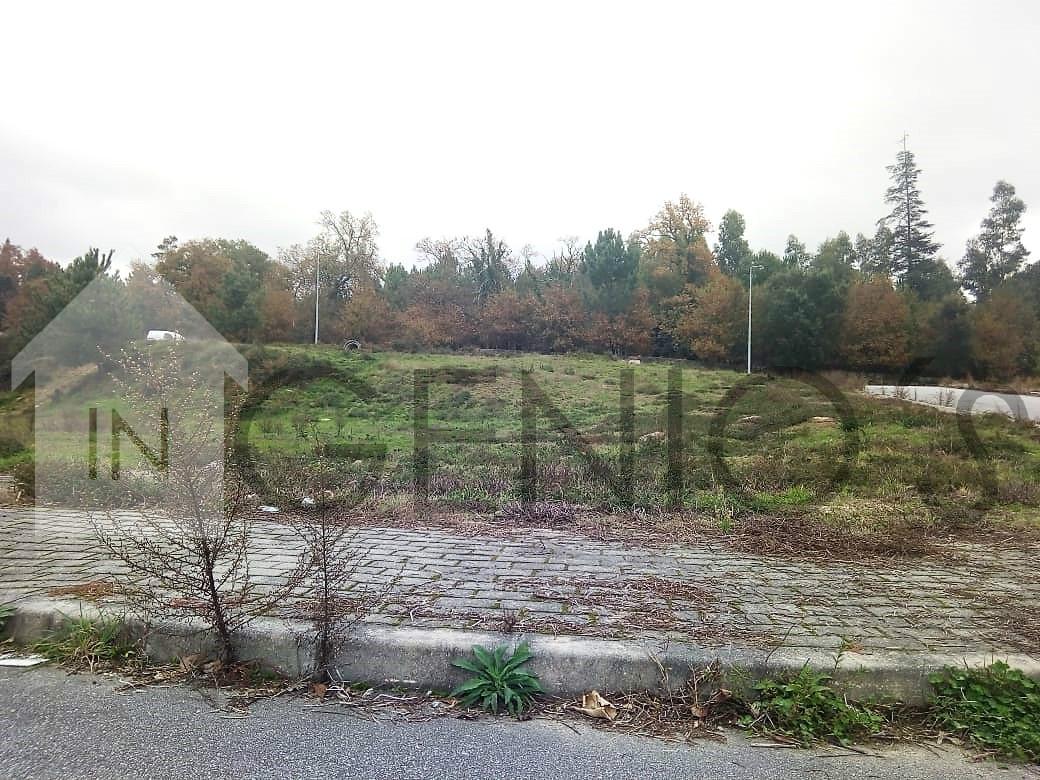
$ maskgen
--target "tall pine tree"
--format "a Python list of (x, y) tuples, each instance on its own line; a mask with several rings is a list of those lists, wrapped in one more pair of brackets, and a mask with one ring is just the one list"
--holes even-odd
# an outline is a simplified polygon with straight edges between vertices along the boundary
[(941, 272), (936, 256), (939, 246), (933, 239), (932, 225), (926, 218), (927, 213), (918, 186), (918, 180), (921, 170), (917, 167), (913, 153), (906, 149), (904, 140), (904, 148), (897, 156), (896, 163), (887, 167), (892, 182), (885, 194), (885, 201), (893, 210), (879, 221), (879, 226), (887, 227), (892, 232), (888, 273), (899, 279), (902, 286), (926, 297), (936, 274)]

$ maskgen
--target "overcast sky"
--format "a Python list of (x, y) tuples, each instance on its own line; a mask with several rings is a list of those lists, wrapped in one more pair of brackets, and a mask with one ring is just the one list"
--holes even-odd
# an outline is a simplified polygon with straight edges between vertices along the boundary
[(148, 255), (163, 236), (247, 238), (268, 252), (312, 236), (321, 209), (374, 213), (385, 260), (411, 262), (418, 238), (473, 234), (489, 227), (517, 248), (528, 243), (549, 254), (562, 236), (592, 237), (606, 226), (632, 231), (682, 191), (702, 202), (714, 224), (729, 207), (745, 214), (751, 246), (781, 252), (789, 232), (813, 246), (839, 230), (871, 232), (884, 211), (885, 165), (894, 161), (904, 131), (923, 171), (920, 185), (946, 259), (955, 261), (985, 213), (995, 180), (1008, 179), (1028, 204), (1026, 243), (1040, 256), (1040, 99), (1040, 2), (835, 3), (567, 3), (276, 4), (166, 3), (158, 13), (145, 3), (5, 4), (0, 12), (3, 108), (0, 112), (0, 235), (64, 262), (91, 244), (114, 249), (122, 263)]

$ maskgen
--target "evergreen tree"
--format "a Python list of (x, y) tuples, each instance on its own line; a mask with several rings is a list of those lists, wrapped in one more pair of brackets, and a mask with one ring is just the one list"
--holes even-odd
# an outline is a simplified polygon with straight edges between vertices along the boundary
[(482, 305), (492, 296), (507, 288), (512, 282), (511, 266), (513, 259), (511, 251), (504, 241), (495, 237), (490, 229), (486, 229), (484, 239), (472, 239), (467, 246), (469, 255), (470, 269), (475, 285), (477, 302)]
[(1029, 253), (1022, 243), (1021, 219), (1026, 209), (1024, 202), (1016, 196), (1014, 186), (1004, 181), (998, 181), (990, 198), (992, 205), (989, 215), (981, 224), (982, 230), (978, 236), (968, 241), (965, 255), (959, 263), (960, 275), (963, 287), (974, 295), (979, 302), (985, 301), (989, 296), (1005, 279), (1018, 272)]
[(1032, 263), (1014, 275), (1006, 284), (1018, 290), (1025, 299), (1031, 302), (1039, 322), (1040, 320), (1040, 263)]
[(408, 269), (401, 263), (390, 263), (383, 272), (382, 279), (382, 291), (390, 306), (396, 310), (402, 310), (406, 307), (410, 293), (409, 286), (410, 273)]
[(535, 265), (532, 253), (525, 253), (523, 259), (525, 264), (516, 279), (515, 284), (516, 291), (521, 297), (532, 298), (540, 297), (545, 286), (542, 269)]
[(156, 251), (151, 254), (152, 257), (157, 263), (161, 261), (169, 254), (177, 250), (179, 244), (178, 239), (175, 235), (171, 235), (164, 238), (157, 246)]
[(248, 241), (242, 240), (233, 241), (221, 239), (216, 242), (221, 251), (232, 262), (222, 282), (223, 320), (213, 323), (223, 334), (240, 341), (251, 341), (259, 337), (261, 322), (261, 307), (264, 289), (264, 281), (272, 263), (267, 255)]
[[(885, 193), (885, 202), (893, 209), (878, 225), (890, 229), (892, 233), (889, 267), (890, 273), (900, 279), (901, 285), (922, 295), (917, 286), (930, 276), (939, 246), (933, 239), (932, 224), (925, 219), (927, 214), (918, 186), (920, 171), (915, 162), (914, 154), (905, 148), (898, 154), (896, 163), (887, 168), (891, 178), (891, 184)], [(919, 266), (928, 266), (923, 273)]]
[(759, 345), (758, 359), (777, 368), (809, 370), (835, 364), (838, 357), (838, 345), (849, 281), (830, 270), (808, 272), (795, 269), (785, 269), (773, 275), (760, 289), (756, 285), (754, 304), (756, 313), (754, 338)]
[(639, 261), (639, 248), (634, 242), (626, 242), (618, 231), (610, 228), (598, 233), (595, 243), (588, 243), (585, 248), (580, 267), (592, 288), (589, 303), (595, 310), (614, 316), (627, 308), (636, 284)]

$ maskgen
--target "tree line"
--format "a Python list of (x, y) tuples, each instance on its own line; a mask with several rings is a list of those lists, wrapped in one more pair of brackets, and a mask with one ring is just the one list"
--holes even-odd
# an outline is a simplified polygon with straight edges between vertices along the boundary
[(555, 352), (579, 350), (625, 354), (687, 357), (718, 365), (740, 364), (745, 350), (749, 288), (755, 313), (753, 332), (756, 365), (784, 369), (842, 368), (899, 374), (910, 368), (920, 376), (1006, 378), (1037, 373), (1040, 273), (1023, 244), (1021, 220), (1026, 207), (1009, 182), (998, 181), (987, 214), (953, 270), (940, 254), (918, 182), (921, 173), (911, 151), (903, 149), (888, 169), (891, 181), (874, 235), (838, 233), (812, 251), (791, 234), (781, 255), (748, 246), (743, 215), (731, 209), (721, 217), (714, 245), (708, 245), (712, 227), (701, 204), (684, 195), (665, 204), (646, 226), (627, 235), (608, 227), (584, 244), (569, 238), (547, 259), (527, 248), (513, 249), (490, 230), (477, 237), (422, 239), (416, 247), (424, 262), (413, 268), (380, 260), (377, 224), (371, 214), (322, 213), (319, 232), (307, 242), (281, 249), (273, 259), (246, 240), (206, 239), (181, 242), (171, 235), (160, 243), (150, 262), (135, 261), (125, 280), (111, 270), (111, 256), (92, 250), (63, 267), (7, 240), (0, 251), (0, 352), (5, 364), (93, 278), (109, 278), (114, 295), (134, 291), (123, 314), (145, 328), (163, 328), (161, 301), (153, 300), (156, 276), (163, 276), (226, 337), (237, 342), (308, 342), (313, 336), (316, 289), (321, 341), (331, 343), (354, 338), (368, 345), (399, 349), (487, 348)]

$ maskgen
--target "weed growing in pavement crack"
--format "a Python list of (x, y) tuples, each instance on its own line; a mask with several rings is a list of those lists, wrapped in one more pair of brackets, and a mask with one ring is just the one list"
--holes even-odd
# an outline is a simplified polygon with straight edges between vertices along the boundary
[(32, 650), (50, 660), (74, 667), (84, 667), (92, 672), (103, 666), (120, 667), (136, 659), (138, 654), (136, 645), (123, 622), (109, 618), (90, 618), (80, 614), (79, 618), (67, 620), (59, 629), (47, 635), (33, 644)]
[(759, 698), (749, 703), (750, 714), (741, 719), (740, 725), (747, 729), (793, 740), (804, 747), (820, 742), (832, 742), (844, 745), (875, 735), (881, 730), (884, 720), (882, 716), (867, 706), (851, 704), (830, 685), (830, 676), (816, 672), (805, 666), (795, 675), (778, 679), (766, 679), (754, 685)]
[(482, 709), (496, 714), (502, 708), (519, 717), (530, 707), (535, 696), (543, 692), (536, 676), (521, 670), (532, 656), (526, 643), (522, 643), (510, 654), (507, 646), (503, 645), (491, 651), (479, 646), (473, 646), (473, 660), (466, 659), (454, 661), (453, 666), (472, 672), (473, 676), (452, 691), (451, 696), (459, 698), (463, 704), (468, 706), (479, 703)]

